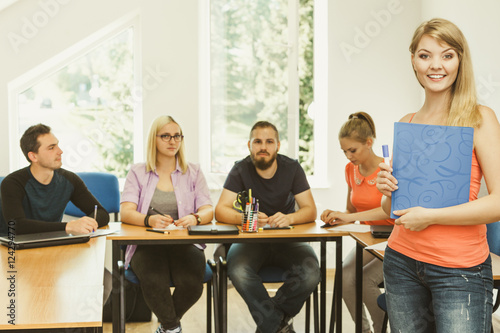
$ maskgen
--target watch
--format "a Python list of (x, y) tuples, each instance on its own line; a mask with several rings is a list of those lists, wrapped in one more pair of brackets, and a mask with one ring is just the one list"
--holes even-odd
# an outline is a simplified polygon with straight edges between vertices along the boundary
[(191, 215), (195, 216), (195, 217), (197, 221), (197, 225), (201, 224), (202, 220), (200, 216), (199, 215), (195, 213), (191, 213)]

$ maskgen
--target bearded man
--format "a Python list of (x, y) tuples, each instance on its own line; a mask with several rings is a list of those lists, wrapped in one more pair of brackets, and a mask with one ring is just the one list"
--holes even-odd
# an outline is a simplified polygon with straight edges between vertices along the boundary
[[(292, 318), (298, 313), (307, 299), (320, 281), (320, 273), (318, 261), (315, 253), (309, 244), (300, 242), (291, 243), (254, 243), (232, 244), (227, 255), (228, 274), (236, 289), (245, 301), (257, 325), (257, 333), (293, 332)], [(317, 215), (315, 203), (305, 173), (297, 160), (278, 154), (280, 146), (279, 133), (274, 125), (266, 121), (259, 121), (251, 129), (248, 144), (250, 155), (244, 159), (235, 163), (226, 180), (215, 213), (217, 221), (234, 224), (241, 224), (242, 213), (234, 209), (233, 203), (237, 197), (237, 193), (244, 191), (259, 201), (258, 226), (284, 227), (314, 221)], [(264, 266), (277, 266), (285, 270), (283, 285), (279, 288), (274, 297), (270, 297), (257, 273)]]

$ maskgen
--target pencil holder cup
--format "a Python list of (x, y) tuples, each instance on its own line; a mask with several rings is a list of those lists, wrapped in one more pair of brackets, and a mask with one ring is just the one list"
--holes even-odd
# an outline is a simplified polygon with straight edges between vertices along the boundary
[(242, 226), (241, 230), (244, 232), (257, 232), (258, 230), (258, 210), (254, 211), (244, 212), (242, 214)]

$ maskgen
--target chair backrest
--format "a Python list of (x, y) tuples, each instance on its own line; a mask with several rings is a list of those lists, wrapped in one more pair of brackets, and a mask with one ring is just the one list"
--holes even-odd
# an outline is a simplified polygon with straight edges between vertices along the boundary
[(488, 243), (490, 250), (490, 252), (500, 255), (500, 222), (496, 222), (488, 224), (487, 225), (487, 237)]
[[(120, 196), (118, 179), (115, 175), (102, 172), (81, 172), (77, 174), (84, 182), (89, 190), (109, 213), (115, 213), (115, 222), (118, 218), (118, 214), (120, 209)], [(69, 202), (65, 210), (65, 214), (78, 217), (86, 215), (71, 202)]]
[[(1, 200), (1, 194), (0, 196), (0, 236), (6, 236), (8, 232), (7, 224), (3, 216)], [(0, 185), (1, 183), (5, 177), (0, 177)]]

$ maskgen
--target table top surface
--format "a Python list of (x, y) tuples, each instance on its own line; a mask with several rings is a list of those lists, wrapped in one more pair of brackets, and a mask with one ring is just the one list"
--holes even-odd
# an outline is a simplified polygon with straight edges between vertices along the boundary
[(277, 240), (281, 239), (286, 240), (291, 238), (309, 240), (318, 239), (318, 240), (337, 237), (348, 236), (350, 233), (343, 231), (336, 231), (333, 229), (321, 228), (322, 222), (311, 222), (298, 225), (294, 225), (292, 229), (268, 230), (264, 230), (256, 232), (241, 232), (241, 227), (238, 235), (189, 235), (187, 229), (179, 230), (172, 230), (167, 234), (163, 234), (152, 232), (148, 232), (144, 226), (136, 226), (123, 223), (110, 223), (110, 229), (115, 229), (119, 231), (107, 236), (107, 239), (120, 241), (143, 240), (159, 240), (163, 241), (167, 239), (174, 241), (190, 241), (206, 243), (237, 242), (243, 242), (258, 239), (270, 239)]
[[(105, 237), (96, 237), (86, 243), (30, 249), (17, 250), (13, 254), (6, 246), (0, 246), (0, 264), (1, 268), (0, 283), (0, 301), (4, 310), (0, 318), (0, 329), (22, 329), (68, 327), (97, 327), (102, 326), (103, 279), (105, 248), (106, 241)], [(8, 323), (14, 318), (15, 327)], [(6, 315), (12, 313), (12, 318)], [(15, 306), (13, 310), (11, 304)]]

